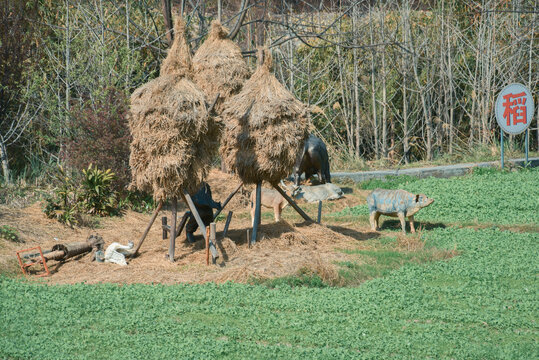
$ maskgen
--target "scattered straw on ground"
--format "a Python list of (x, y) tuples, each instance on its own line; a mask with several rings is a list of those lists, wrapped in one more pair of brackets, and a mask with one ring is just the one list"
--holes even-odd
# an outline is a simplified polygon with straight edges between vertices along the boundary
[[(290, 212), (284, 214), (285, 220), (278, 223), (264, 219), (259, 231), (259, 240), (251, 247), (247, 246), (246, 231), (251, 226), (247, 208), (239, 200), (226, 208), (234, 211), (234, 216), (226, 238), (222, 239), (223, 221), (217, 223), (218, 249), (220, 256), (216, 265), (205, 266), (204, 242), (198, 232), (195, 244), (186, 243), (184, 233), (177, 239), (175, 263), (171, 263), (165, 256), (168, 252), (169, 239), (163, 241), (159, 218), (155, 223), (140, 250), (140, 255), (124, 267), (115, 264), (95, 263), (89, 254), (70, 259), (62, 263), (50, 261), (51, 276), (44, 279), (34, 277), (30, 279), (52, 283), (98, 283), (102, 282), (125, 283), (164, 283), (169, 284), (183, 282), (198, 283), (211, 281), (218, 282), (232, 281), (245, 282), (255, 279), (263, 279), (297, 274), (297, 272), (318, 274), (324, 280), (330, 281), (336, 276), (335, 261), (347, 260), (348, 256), (338, 249), (362, 247), (364, 240), (374, 237), (368, 228), (354, 229), (303, 223), (290, 223)], [(15, 266), (15, 251), (39, 245), (44, 251), (59, 243), (85, 241), (89, 235), (97, 233), (103, 237), (106, 247), (113, 242), (125, 244), (130, 240), (137, 243), (147, 224), (151, 215), (129, 211), (122, 217), (102, 218), (98, 229), (79, 228), (71, 229), (45, 217), (41, 209), (41, 204), (37, 203), (29, 207), (21, 209), (0, 206), (0, 217), (3, 223), (15, 228), (25, 243), (12, 243), (0, 239), (0, 266)], [(233, 176), (214, 170), (207, 181), (211, 184), (214, 198), (222, 202), (237, 185)], [(170, 211), (159, 214), (170, 217)]]

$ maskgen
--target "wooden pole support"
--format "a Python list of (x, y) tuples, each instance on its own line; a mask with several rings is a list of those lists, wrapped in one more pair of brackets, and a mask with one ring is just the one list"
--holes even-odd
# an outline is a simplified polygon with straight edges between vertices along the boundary
[(317, 223), (319, 224), (321, 223), (322, 207), (322, 200), (319, 200), (318, 205), (318, 210)]
[(206, 229), (205, 247), (206, 259), (206, 265), (209, 265), (209, 246), (210, 232), (210, 228), (209, 225)]
[(157, 216), (162, 207), (162, 202), (160, 201), (154, 212), (150, 221), (144, 233), (140, 239), (138, 244), (134, 251), (130, 257), (131, 258), (135, 257), (143, 242), (147, 235)]
[[(205, 231), (206, 228), (189, 194), (184, 190), (182, 194), (183, 199), (190, 209), (198, 225), (200, 230), (206, 239), (207, 235)], [(218, 255), (215, 245), (210, 240), (210, 250), (212, 253), (212, 257), (217, 259)]]
[[(209, 242), (212, 242), (214, 244), (216, 244), (216, 224), (213, 222), (211, 222), (209, 228), (210, 231), (208, 244), (209, 246)], [(214, 257), (212, 257), (212, 263), (215, 264), (216, 262), (216, 258)]]
[(174, 230), (176, 229), (177, 217), (177, 198), (173, 197), (171, 202), (172, 208), (172, 223), (170, 229), (171, 229), (170, 233), (169, 254), (168, 252), (170, 262), (174, 262), (175, 248), (176, 233)]
[(294, 201), (294, 200), (287, 195), (285, 191), (282, 190), (279, 186), (275, 184), (273, 186), (288, 202), (306, 221), (314, 222)]
[(251, 244), (252, 244), (256, 243), (258, 228), (259, 227), (261, 214), (260, 215), (261, 209), (261, 189), (262, 185), (260, 181), (256, 186), (255, 212), (255, 216), (254, 220), (252, 233), (251, 240)]
[(185, 212), (179, 225), (178, 226), (176, 233), (176, 236), (179, 237), (188, 220), (189, 216), (189, 212)]
[(225, 225), (223, 232), (223, 238), (225, 238), (227, 234), (230, 223), (232, 218), (233, 212), (231, 211), (229, 211), (227, 217)]
[(167, 218), (168, 217), (164, 216), (162, 218), (162, 230), (163, 230), (162, 234), (163, 240), (166, 240), (168, 237), (168, 229), (167, 231), (168, 226), (167, 222)]
[(237, 187), (227, 198), (224, 202), (220, 210), (216, 212), (213, 218), (214, 222), (217, 217), (224, 209), (228, 203), (239, 190), (242, 187), (243, 183), (240, 183)]

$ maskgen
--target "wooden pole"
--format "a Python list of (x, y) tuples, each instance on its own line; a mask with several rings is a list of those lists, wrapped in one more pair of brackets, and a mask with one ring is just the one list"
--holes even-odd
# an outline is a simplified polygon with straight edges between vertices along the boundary
[(185, 212), (179, 225), (178, 226), (176, 233), (176, 235), (178, 238), (181, 233), (186, 224), (189, 217), (189, 212)]
[(151, 219), (144, 233), (140, 239), (138, 244), (134, 251), (130, 257), (131, 258), (135, 257), (139, 250), (149, 231), (162, 207), (162, 202), (160, 201), (156, 209), (155, 209)]
[(176, 232), (175, 232), (177, 221), (177, 198), (173, 197), (171, 202), (172, 204), (172, 223), (170, 229), (171, 229), (170, 234), (169, 254), (169, 258), (170, 262), (174, 262), (175, 248)]
[(209, 265), (209, 241), (210, 229), (209, 225), (206, 229), (205, 247), (206, 257), (206, 265)]
[(261, 187), (262, 185), (260, 181), (256, 186), (256, 190), (255, 209), (255, 215), (251, 239), (251, 244), (252, 244), (256, 243), (258, 227), (260, 223), (261, 211)]
[(322, 200), (319, 200), (318, 205), (318, 210), (317, 223), (319, 224), (321, 223), (322, 207)]
[(250, 231), (251, 230), (247, 229), (246, 234), (248, 248), (252, 247), (251, 246), (250, 241)]
[(277, 185), (273, 185), (273, 186), (288, 202), (306, 221), (314, 222), (288, 195)]
[(162, 218), (162, 230), (163, 230), (162, 234), (163, 240), (167, 239), (168, 235), (168, 232), (169, 228), (167, 222), (167, 218), (168, 217), (164, 216)]
[(230, 223), (232, 218), (233, 212), (229, 210), (225, 225), (223, 232), (223, 238), (225, 238), (227, 234)]
[(224, 202), (220, 210), (216, 212), (216, 213), (213, 218), (214, 222), (217, 217), (224, 209), (228, 203), (239, 190), (242, 187), (243, 183), (240, 183), (237, 187), (227, 198)]
[[(182, 194), (181, 194), (184, 201), (188, 206), (190, 208), (191, 212), (195, 218), (200, 230), (206, 239), (207, 235), (205, 231), (205, 226), (189, 194), (184, 190)], [(218, 257), (218, 254), (215, 246), (210, 240), (210, 250), (214, 259)]]
[[(215, 244), (216, 242), (216, 224), (213, 222), (211, 222), (209, 227), (210, 233), (209, 235), (208, 246), (210, 241)], [(216, 258), (213, 257), (212, 260), (213, 264), (217, 263), (216, 262)], [(207, 256), (207, 265), (209, 260)]]

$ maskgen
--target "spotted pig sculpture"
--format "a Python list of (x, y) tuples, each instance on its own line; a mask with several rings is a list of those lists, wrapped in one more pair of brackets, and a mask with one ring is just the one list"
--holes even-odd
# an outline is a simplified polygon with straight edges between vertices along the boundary
[(378, 230), (378, 221), (381, 214), (394, 217), (398, 217), (401, 223), (403, 233), (406, 233), (406, 228), (405, 217), (408, 217), (410, 224), (411, 232), (415, 234), (414, 219), (413, 215), (423, 208), (428, 206), (435, 201), (422, 194), (415, 195), (404, 190), (393, 190), (377, 189), (367, 196), (367, 202), (370, 214), (370, 223), (373, 231)]

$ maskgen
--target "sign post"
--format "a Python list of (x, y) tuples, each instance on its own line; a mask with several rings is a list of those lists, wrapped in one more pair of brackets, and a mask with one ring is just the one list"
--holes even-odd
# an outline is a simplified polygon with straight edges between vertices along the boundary
[(526, 130), (525, 145), (525, 155), (526, 167), (528, 164), (528, 129), (532, 120), (534, 112), (534, 104), (531, 92), (528, 88), (521, 84), (517, 83), (513, 83), (504, 87), (498, 96), (495, 107), (496, 119), (501, 129), (500, 133), (501, 155), (501, 167), (504, 168), (504, 132), (513, 135), (518, 135)]

